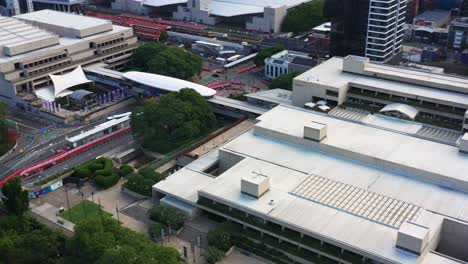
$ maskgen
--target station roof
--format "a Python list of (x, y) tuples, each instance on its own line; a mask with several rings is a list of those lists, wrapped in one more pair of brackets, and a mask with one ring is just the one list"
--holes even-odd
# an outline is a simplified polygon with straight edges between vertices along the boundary
[(205, 86), (201, 85), (191, 82), (183, 80), (161, 75), (142, 72), (131, 71), (123, 74), (123, 77), (134, 82), (158, 89), (164, 90), (168, 92), (175, 92), (179, 91), (184, 88), (189, 88), (193, 89), (197, 92), (204, 97), (211, 97), (215, 95), (216, 91)]
[(87, 131), (81, 133), (75, 136), (68, 138), (67, 139), (68, 142), (75, 143), (88, 137), (99, 133), (116, 125), (126, 122), (130, 119), (129, 115), (116, 119), (113, 119), (109, 121), (105, 122), (94, 127), (94, 128)]

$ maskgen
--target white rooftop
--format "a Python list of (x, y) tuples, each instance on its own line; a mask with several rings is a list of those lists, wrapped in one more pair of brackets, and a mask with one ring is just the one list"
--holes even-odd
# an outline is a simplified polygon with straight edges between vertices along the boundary
[[(263, 13), (265, 7), (273, 7), (285, 5), (289, 8), (296, 6), (302, 3), (312, 1), (310, 0), (258, 0), (254, 1), (244, 0), (214, 0), (209, 3), (208, 9), (212, 15), (220, 16), (224, 17), (228, 17), (252, 14)], [(155, 0), (146, 0), (145, 5), (153, 6), (157, 7), (161, 6), (187, 3), (187, 0), (161, 0), (163, 1)]]
[[(181, 196), (192, 203), (196, 203), (197, 191), (203, 195), (238, 208), (255, 212), (266, 218), (275, 220), (313, 235), (363, 254), (375, 256), (376, 260), (388, 263), (448, 263), (444, 257), (440, 260), (430, 252), (417, 256), (395, 247), (398, 229), (403, 222), (410, 220), (419, 225), (430, 228), (430, 238), (433, 238), (444, 217), (452, 217), (464, 222), (468, 221), (468, 195), (456, 189), (468, 183), (468, 159), (468, 155), (459, 153), (458, 148), (421, 139), (404, 134), (336, 119), (327, 115), (287, 106), (280, 105), (258, 118), (260, 122), (251, 130), (222, 146), (219, 151), (243, 157), (241, 161), (216, 178), (207, 175), (195, 169), (199, 163), (206, 163), (205, 159), (213, 160), (212, 152), (189, 165), (191, 175), (188, 179), (183, 169), (153, 187), (176, 197)], [(259, 171), (270, 178), (270, 190), (257, 200), (240, 193), (241, 178), (253, 171)], [(327, 136), (320, 143), (303, 140), (303, 127), (311, 122), (325, 123), (328, 128)], [(191, 187), (175, 190), (176, 183)], [(422, 178), (421, 170), (435, 178)], [(459, 185), (448, 184), (452, 179), (458, 181)], [(195, 177), (196, 181), (189, 183), (191, 177)], [(436, 262), (425, 262), (427, 258)], [(392, 214), (394, 209), (401, 213)], [(357, 195), (344, 195), (352, 192)], [(323, 187), (314, 189), (314, 185)]]
[(16, 56), (15, 55), (55, 45), (59, 43), (59, 39), (57, 35), (48, 32), (20, 21), (20, 20), (8, 17), (0, 17), (0, 55)]
[[(347, 71), (343, 71), (343, 58), (338, 57), (334, 57), (297, 76), (295, 79), (319, 85), (324, 85), (334, 87), (342, 91), (348, 88), (348, 84), (360, 88), (368, 88), (372, 90), (391, 91), (394, 93), (400, 93), (414, 97), (447, 102), (449, 105), (453, 105), (459, 107), (468, 107), (468, 79), (440, 74), (436, 74), (415, 70), (370, 63), (361, 74)], [(378, 73), (378, 77), (371, 76)], [(412, 79), (414, 83), (409, 83)]]
[(175, 92), (179, 91), (184, 88), (190, 88), (195, 90), (201, 95), (205, 97), (211, 97), (215, 95), (216, 91), (208, 87), (191, 82), (162, 75), (133, 71), (123, 73), (123, 77), (134, 82), (158, 89), (164, 90), (168, 92)]
[(39, 11), (27, 13), (15, 16), (17, 18), (47, 30), (55, 32), (61, 36), (72, 36), (80, 38), (111, 30), (112, 30), (112, 24), (110, 21), (86, 16), (69, 13), (50, 10), (43, 10)]

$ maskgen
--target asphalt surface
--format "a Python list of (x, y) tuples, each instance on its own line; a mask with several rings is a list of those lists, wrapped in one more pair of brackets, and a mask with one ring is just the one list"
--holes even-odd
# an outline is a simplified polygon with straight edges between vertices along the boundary
[[(56, 134), (56, 136), (45, 141), (33, 145), (22, 153), (19, 152), (19, 149), (25, 146), (31, 144), (31, 138), (39, 138), (37, 131), (54, 123), (52, 123), (40, 118), (32, 117), (20, 112), (13, 111), (10, 115), (9, 119), (18, 123), (18, 128), (21, 134), (18, 140), (18, 146), (15, 151), (3, 160), (1, 161), (0, 168), (0, 181), (16, 171), (32, 164), (45, 159), (54, 155), (56, 150), (61, 148), (65, 143), (65, 139), (90, 129), (99, 124), (107, 121), (106, 119), (81, 127), (57, 128), (51, 128), (48, 133)], [(118, 114), (131, 111), (134, 106), (127, 106), (108, 114), (111, 115)], [(113, 145), (113, 149), (122, 145)], [(40, 177), (44, 178), (43, 173), (41, 173)], [(61, 162), (57, 167), (63, 166)], [(74, 166), (72, 161), (69, 166)]]
[(23, 186), (30, 186), (34, 183), (48, 177), (66, 170), (77, 166), (89, 160), (93, 159), (102, 155), (116, 148), (133, 142), (133, 136), (130, 134), (126, 134), (122, 136), (108, 142), (101, 144), (96, 147), (82, 153), (64, 161), (46, 170), (42, 171), (39, 175), (35, 175), (31, 177), (23, 179)]

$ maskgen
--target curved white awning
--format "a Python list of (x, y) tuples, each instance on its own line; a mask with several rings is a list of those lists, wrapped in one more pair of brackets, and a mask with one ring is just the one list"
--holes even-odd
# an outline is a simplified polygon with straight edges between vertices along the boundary
[(57, 98), (65, 96), (73, 93), (67, 89), (74, 86), (86, 83), (93, 82), (87, 79), (80, 65), (72, 71), (66, 74), (61, 75), (57, 75), (49, 74), (49, 76), (53, 82), (53, 86), (51, 86), (34, 91), (38, 97), (44, 100), (53, 101)]
[(158, 89), (164, 90), (170, 92), (177, 92), (184, 88), (189, 88), (193, 89), (197, 92), (204, 97), (211, 97), (215, 95), (216, 91), (212, 89), (202, 85), (187, 81), (179, 79), (161, 75), (149, 73), (133, 71), (123, 73), (123, 77), (134, 82)]
[(381, 113), (387, 112), (391, 112), (395, 111), (400, 113), (404, 115), (413, 120), (414, 120), (417, 115), (419, 112), (420, 111), (411, 106), (399, 103), (393, 103), (388, 105), (387, 105), (378, 112), (382, 112)]

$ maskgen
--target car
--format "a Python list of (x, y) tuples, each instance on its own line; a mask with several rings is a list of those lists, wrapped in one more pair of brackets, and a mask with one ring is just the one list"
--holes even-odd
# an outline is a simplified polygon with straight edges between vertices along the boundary
[(216, 73), (211, 76), (216, 78), (219, 77), (220, 77), (219, 74)]

